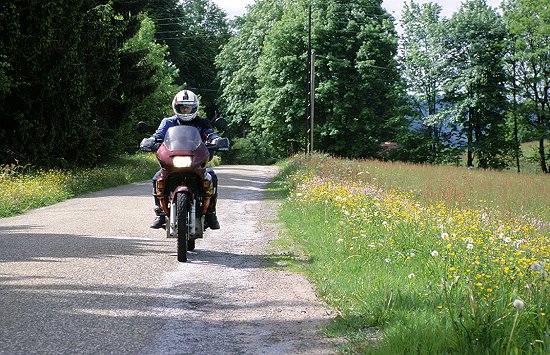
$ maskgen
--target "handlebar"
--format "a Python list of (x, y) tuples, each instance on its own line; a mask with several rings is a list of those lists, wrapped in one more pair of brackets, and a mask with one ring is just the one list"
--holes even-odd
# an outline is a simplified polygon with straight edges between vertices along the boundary
[[(230, 143), (228, 138), (218, 138), (213, 141), (209, 141), (205, 142), (206, 147), (211, 150), (228, 151)], [(145, 138), (141, 141), (140, 146), (140, 150), (147, 152), (153, 152), (158, 149), (162, 142), (158, 141), (153, 137), (148, 137), (150, 138)]]

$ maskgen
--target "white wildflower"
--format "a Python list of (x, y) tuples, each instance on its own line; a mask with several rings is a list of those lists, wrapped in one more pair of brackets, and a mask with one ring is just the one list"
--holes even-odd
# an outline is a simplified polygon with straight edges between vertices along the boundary
[(448, 238), (449, 236), (449, 234), (445, 232), (441, 233), (441, 238), (444, 239)]
[(468, 248), (466, 249), (473, 249), (474, 248), (473, 244), (469, 243), (468, 243), (466, 247)]
[(386, 258), (385, 261), (386, 263), (390, 263), (392, 261), (388, 258)]
[(436, 257), (440, 254), (435, 250), (431, 252), (431, 256)]
[(517, 309), (523, 309), (524, 307), (524, 302), (520, 299), (515, 299), (512, 304), (512, 306), (516, 308)]
[(544, 264), (543, 262), (537, 262), (531, 265), (530, 264), (530, 269), (534, 271), (539, 271), (543, 270), (545, 265)]
[(415, 274), (414, 273), (410, 273), (408, 276), (409, 279), (413, 279), (415, 276)]

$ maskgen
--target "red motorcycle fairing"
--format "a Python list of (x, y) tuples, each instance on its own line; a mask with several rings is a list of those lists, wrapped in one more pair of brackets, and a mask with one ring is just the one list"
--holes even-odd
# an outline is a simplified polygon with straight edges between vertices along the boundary
[[(204, 174), (205, 164), (210, 157), (210, 153), (204, 144), (199, 145), (196, 150), (171, 150), (163, 143), (157, 151), (157, 159), (162, 167), (170, 169), (170, 173), (181, 172), (195, 172)], [(173, 162), (173, 158), (176, 156), (188, 156), (192, 157), (192, 163), (190, 167), (178, 168), (174, 167)]]
[[(155, 194), (166, 217), (166, 230), (168, 238), (177, 238), (177, 253), (178, 261), (183, 262), (187, 261), (187, 251), (195, 249), (195, 240), (203, 237), (205, 225), (204, 220), (212, 195), (211, 181), (206, 173), (206, 164), (210, 158), (210, 153), (209, 149), (220, 150), (224, 147), (228, 148), (228, 141), (223, 144), (207, 147), (199, 130), (193, 126), (182, 125), (170, 127), (167, 131), (163, 142), (156, 151), (157, 159), (161, 167), (160, 173), (155, 180)], [(144, 150), (151, 151), (150, 139), (143, 144)]]
[[(180, 192), (186, 192), (191, 200), (199, 199), (202, 203), (201, 193), (203, 192), (202, 181), (206, 171), (206, 163), (210, 157), (209, 151), (202, 139), (202, 137), (198, 129), (192, 126), (176, 126), (170, 128), (167, 132), (163, 143), (161, 144), (156, 153), (157, 159), (161, 167), (161, 173), (156, 182), (156, 194), (159, 199), (161, 207), (167, 215), (169, 214), (170, 202), (175, 200), (176, 194)], [(191, 157), (190, 163), (186, 166), (174, 167), (174, 158), (182, 156)]]

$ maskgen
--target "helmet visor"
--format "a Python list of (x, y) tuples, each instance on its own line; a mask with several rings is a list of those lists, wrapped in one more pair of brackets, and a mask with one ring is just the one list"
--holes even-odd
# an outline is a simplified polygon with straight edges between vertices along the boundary
[(197, 105), (195, 104), (176, 104), (175, 107), (177, 113), (184, 114), (192, 114), (196, 112), (197, 110)]

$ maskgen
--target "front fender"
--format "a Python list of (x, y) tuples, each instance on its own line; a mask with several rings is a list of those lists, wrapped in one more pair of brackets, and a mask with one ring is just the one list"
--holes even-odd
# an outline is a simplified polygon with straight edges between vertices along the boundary
[(174, 201), (175, 196), (179, 193), (184, 193), (188, 194), (192, 201), (193, 199), (194, 201), (194, 195), (192, 191), (186, 186), (182, 186), (179, 186), (171, 192), (171, 201)]

